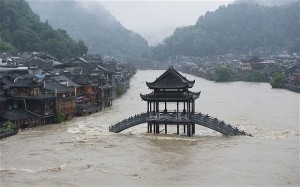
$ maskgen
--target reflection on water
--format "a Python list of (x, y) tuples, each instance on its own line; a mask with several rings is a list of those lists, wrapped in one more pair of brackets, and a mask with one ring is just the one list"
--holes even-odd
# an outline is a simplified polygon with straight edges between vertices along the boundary
[(154, 80), (164, 71), (152, 71), (139, 71), (131, 82), (131, 87), (126, 94), (113, 102), (113, 106), (91, 116), (76, 118), (59, 125), (48, 125), (21, 132), (17, 135), (0, 141), (1, 149), (1, 186), (87, 186), (94, 185), (143, 186), (148, 185), (172, 186), (176, 185), (185, 186), (190, 185), (219, 186), (264, 185), (299, 186), (299, 94), (279, 89), (271, 89), (269, 84), (237, 82), (231, 83), (216, 83), (188, 75), (187, 78), (196, 81), (193, 91), (201, 91), (200, 97), (196, 102), (196, 111), (208, 114), (223, 120), (254, 135), (252, 138), (243, 136), (233, 137), (225, 137), (218, 133), (197, 125), (195, 137), (176, 136), (176, 126), (168, 128), (169, 135), (146, 134), (147, 124), (136, 126), (118, 134), (108, 132), (108, 127), (128, 117), (146, 111), (146, 103), (140, 99), (139, 94), (150, 92), (144, 82)]

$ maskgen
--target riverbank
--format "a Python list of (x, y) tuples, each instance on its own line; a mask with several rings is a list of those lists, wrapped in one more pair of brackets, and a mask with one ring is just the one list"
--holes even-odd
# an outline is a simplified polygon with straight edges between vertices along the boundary
[[(200, 72), (194, 71), (187, 71), (187, 70), (183, 68), (177, 67), (179, 70), (180, 71), (187, 74), (193, 75), (198, 77), (203, 78), (209, 81), (213, 81), (210, 77), (212, 76), (207, 76), (207, 75)], [(293, 92), (300, 93), (300, 87), (298, 87), (286, 84), (284, 87), (280, 88), (273, 88), (276, 89), (285, 89)], [(258, 82), (254, 81), (255, 82), (240, 80), (235, 80), (231, 81), (225, 81), (229, 83), (230, 82), (242, 81), (243, 82), (259, 83), (263, 83), (262, 82)], [(270, 82), (263, 82), (266, 83), (270, 84)]]
[(284, 88), (285, 89), (298, 93), (300, 93), (300, 87), (298, 87), (290, 85), (285, 85)]
[(1, 132), (0, 135), (0, 139), (1, 139), (15, 135), (18, 133), (18, 130), (13, 130), (15, 131), (5, 132)]

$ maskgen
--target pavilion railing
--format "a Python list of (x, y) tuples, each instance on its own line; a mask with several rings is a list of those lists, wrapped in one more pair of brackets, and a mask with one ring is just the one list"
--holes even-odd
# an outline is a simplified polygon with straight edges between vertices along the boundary
[(204, 126), (211, 129), (221, 133), (227, 136), (243, 135), (252, 136), (252, 135), (247, 133), (243, 130), (241, 130), (236, 127), (234, 127), (227, 123), (216, 118), (214, 118), (208, 115), (204, 115), (200, 113), (196, 113), (192, 115), (191, 115), (190, 119), (193, 123)]
[(109, 131), (112, 132), (118, 133), (128, 128), (144, 123), (146, 123), (148, 119), (148, 117), (147, 113), (142, 113), (137, 115), (129, 117), (129, 118), (117, 123), (116, 124), (109, 127)]

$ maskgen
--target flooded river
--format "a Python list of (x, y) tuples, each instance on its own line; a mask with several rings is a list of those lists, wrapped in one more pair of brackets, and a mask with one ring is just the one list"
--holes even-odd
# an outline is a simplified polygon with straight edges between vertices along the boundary
[(135, 186), (251, 186), (299, 186), (299, 94), (280, 89), (271, 89), (269, 84), (240, 82), (226, 83), (216, 83), (189, 75), (184, 75), (191, 80), (197, 80), (192, 91), (201, 91), (200, 97), (196, 102), (196, 111), (217, 117), (255, 136), (253, 137), (240, 136), (234, 137), (225, 137), (218, 133), (206, 128), (196, 125), (196, 133), (194, 137), (177, 136), (175, 127), (168, 129), (169, 135), (146, 134), (147, 128), (146, 124), (137, 126), (118, 134), (108, 132), (109, 126), (123, 119), (146, 110), (146, 102), (142, 101), (139, 94), (150, 93), (145, 83), (154, 81), (164, 71), (155, 71), (148, 70), (139, 72), (131, 79), (131, 87), (125, 95), (113, 101), (113, 106), (91, 116), (76, 118), (59, 125), (48, 125), (22, 131), (15, 136), (1, 140), (1, 168), (1, 186)]

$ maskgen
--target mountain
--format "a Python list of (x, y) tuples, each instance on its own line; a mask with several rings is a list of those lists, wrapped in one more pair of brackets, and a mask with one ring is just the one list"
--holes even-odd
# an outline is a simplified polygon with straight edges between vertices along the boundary
[(53, 29), (46, 21), (45, 23), (41, 22), (39, 16), (33, 13), (28, 3), (23, 0), (0, 0), (1, 13), (0, 20), (0, 52), (8, 52), (12, 53), (28, 51), (40, 51), (47, 52), (53, 55), (59, 59), (69, 58), (79, 56), (81, 56), (87, 52), (87, 48), (82, 40), (77, 42), (70, 38), (66, 31), (59, 29), (57, 30)]
[(112, 55), (117, 57), (136, 58), (147, 56), (149, 48), (146, 40), (139, 35), (125, 28), (97, 1), (77, 1), (73, 0), (63, 1), (40, 1), (28, 0), (30, 5), (34, 11), (40, 15), (42, 20), (46, 20), (55, 28), (65, 29), (69, 33), (71, 37), (78, 40), (82, 40), (87, 44), (90, 54)]
[(168, 37), (160, 44), (152, 48), (153, 58), (158, 60), (178, 55), (193, 56), (197, 56), (202, 57), (206, 56), (221, 55), (229, 53), (239, 54), (263, 52), (272, 54), (285, 49), (291, 53), (295, 52), (299, 53), (300, 33), (300, 28), (299, 30), (300, 20), (299, 14), (300, 0), (286, 5), (278, 6), (264, 6), (256, 4), (246, 3), (236, 3), (226, 6), (220, 6), (215, 12), (207, 12), (204, 16), (200, 16), (195, 25), (176, 29), (172, 36)]

